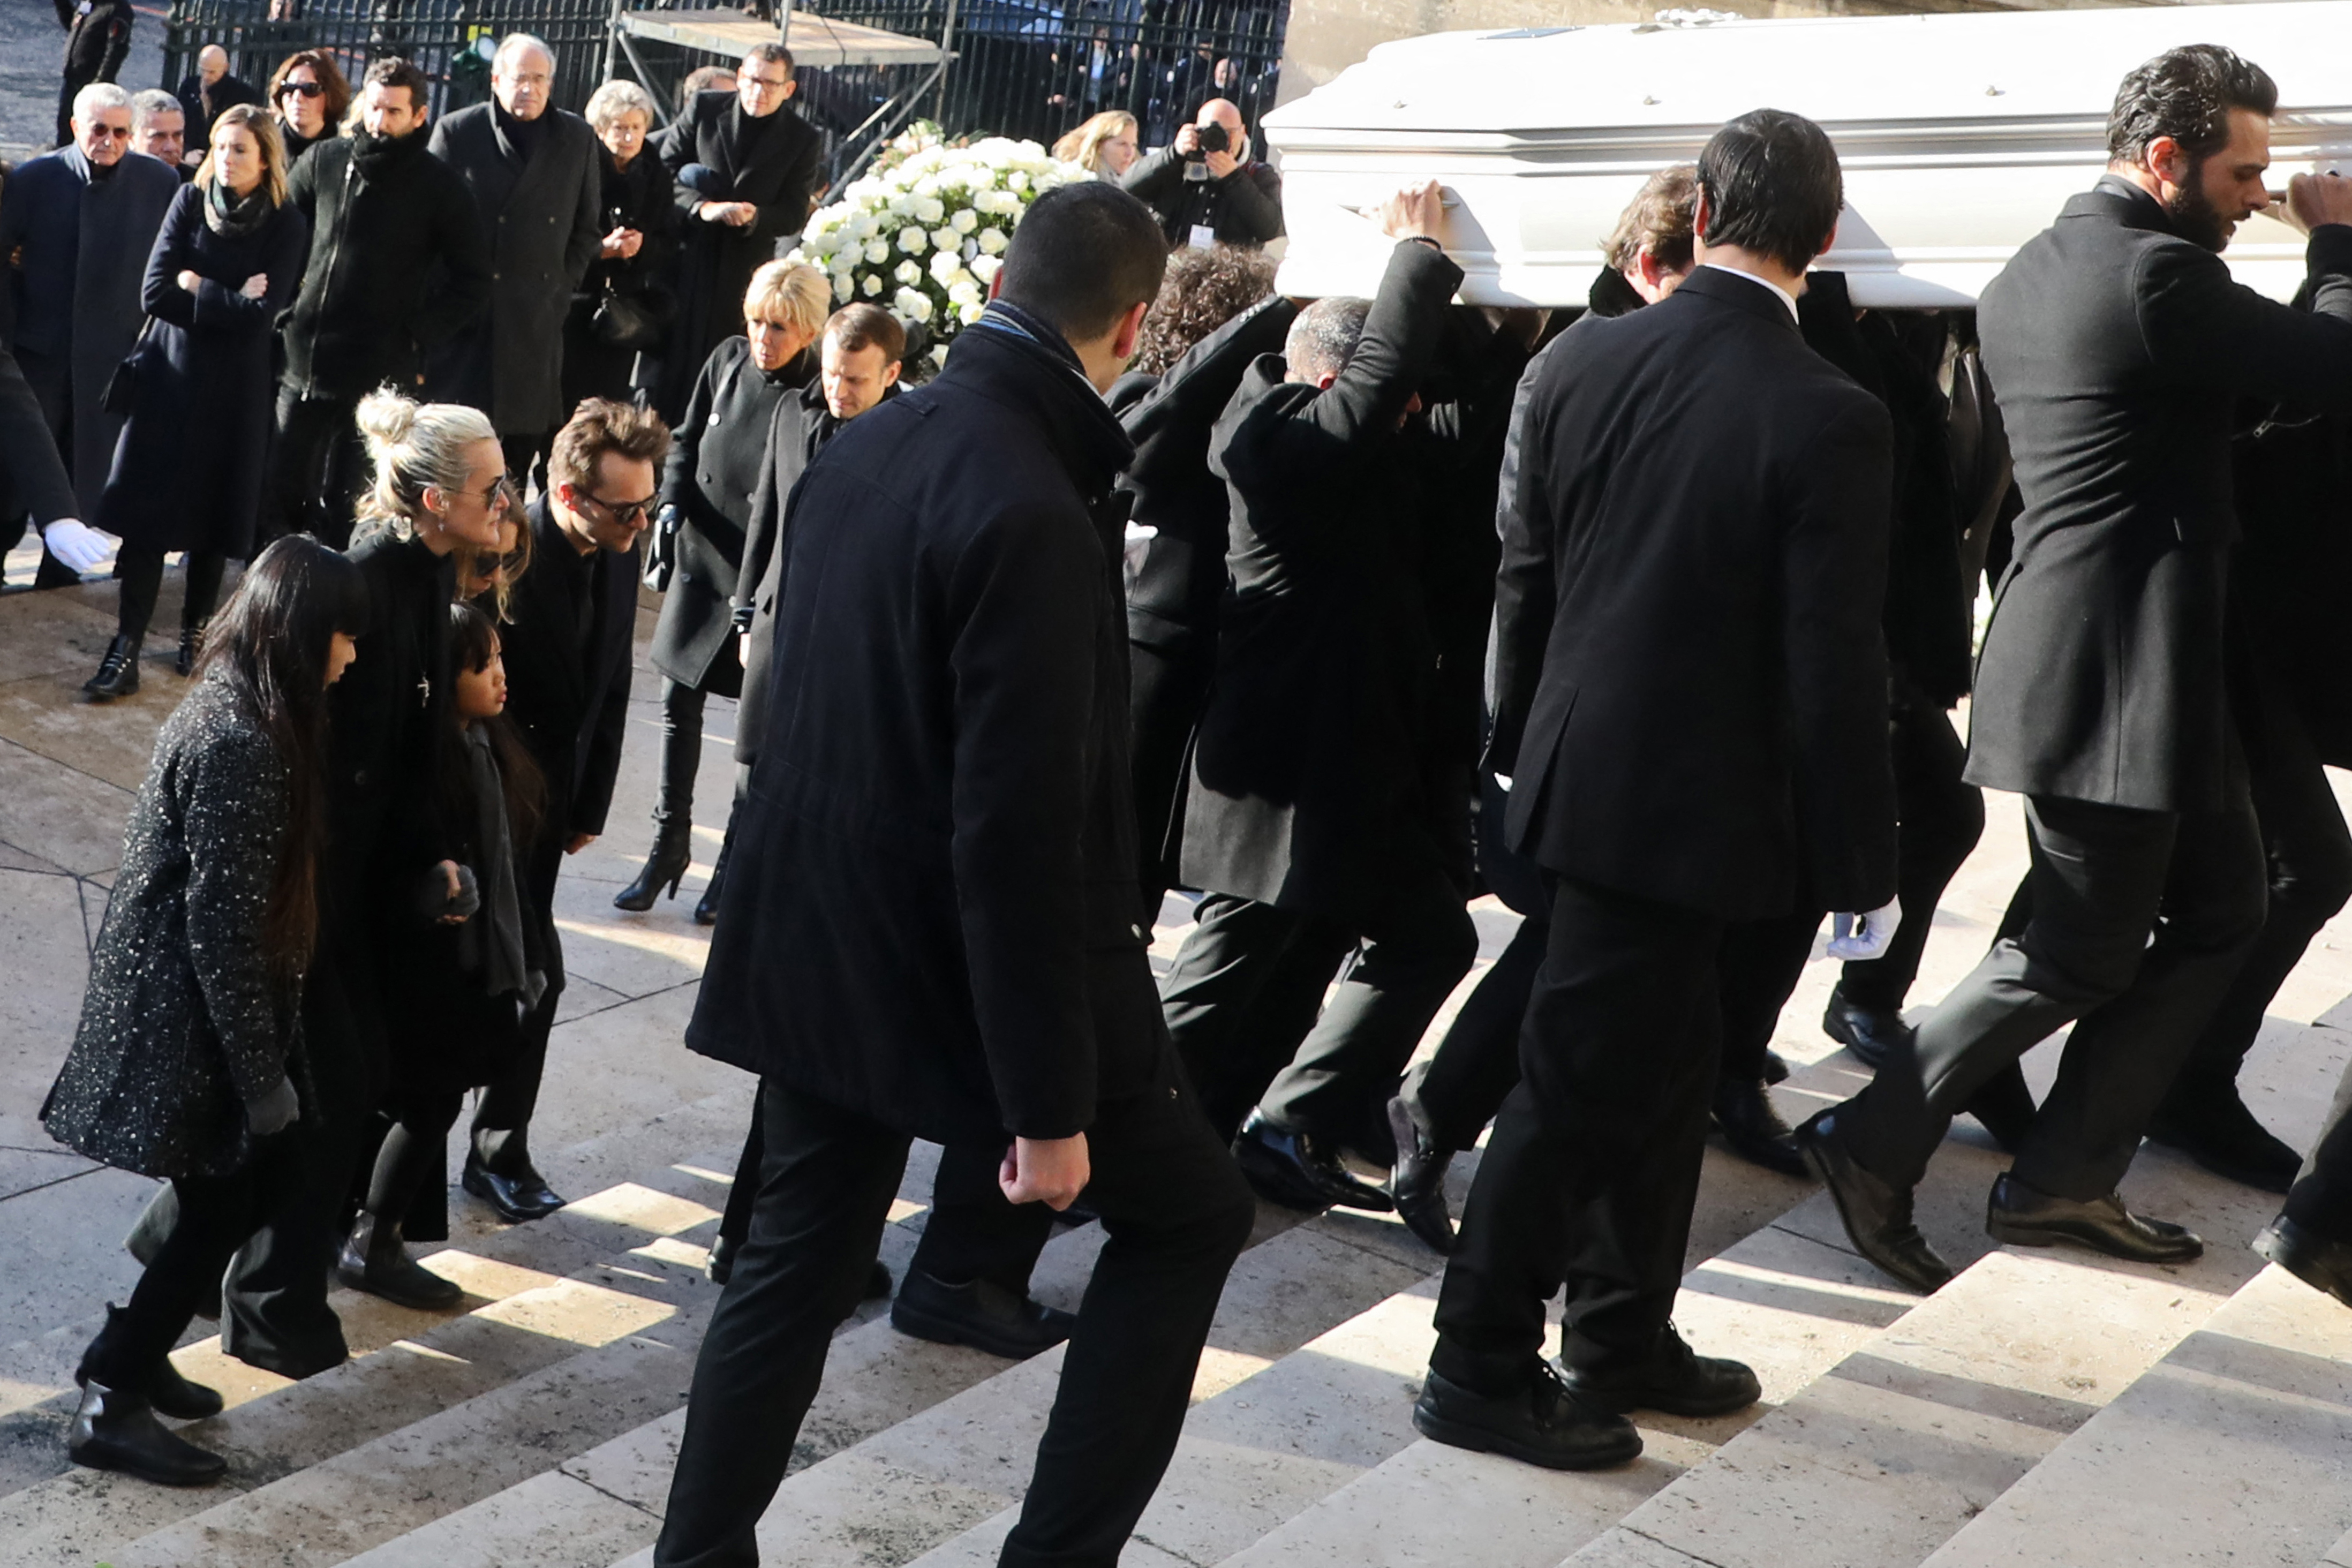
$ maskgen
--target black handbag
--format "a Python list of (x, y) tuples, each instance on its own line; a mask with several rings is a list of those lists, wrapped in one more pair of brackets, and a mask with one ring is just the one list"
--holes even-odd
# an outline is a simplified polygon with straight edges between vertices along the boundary
[(114, 369), (100, 396), (100, 409), (110, 415), (129, 415), (134, 404), (139, 363), (155, 322), (155, 318), (149, 316), (145, 320), (131, 350)]
[(663, 328), (653, 311), (642, 303), (607, 289), (598, 302), (591, 323), (600, 342), (617, 349), (646, 351), (659, 344)]

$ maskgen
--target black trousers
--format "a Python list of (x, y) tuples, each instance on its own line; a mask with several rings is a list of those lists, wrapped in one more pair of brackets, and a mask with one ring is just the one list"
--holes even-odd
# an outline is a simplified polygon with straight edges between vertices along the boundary
[[(1181, 1427), (1197, 1363), (1229, 1269), (1248, 1237), (1255, 1205), (1170, 1059), (1152, 1089), (1100, 1106), (1087, 1138), (1093, 1174), (1084, 1200), (1100, 1215), (1108, 1237), (1087, 1289), (1019, 1523), (1003, 1547), (1002, 1564), (1111, 1568), (1163, 1473)], [(856, 1306), (905, 1165), (908, 1135), (772, 1081), (762, 1094), (766, 1153), (751, 1233), (713, 1315), (698, 1359), (679, 1455), (654, 1561), (664, 1568), (735, 1568), (759, 1562), (753, 1531), (784, 1476), (801, 1423), (817, 1390), (834, 1327)]]
[(2326, 1124), (2284, 1202), (2284, 1214), (2295, 1224), (2327, 1240), (2352, 1243), (2352, 1068), (2347, 1068), (2338, 1086)]
[(2179, 815), (2038, 796), (2027, 799), (2032, 910), (2021, 935), (2001, 939), (1837, 1118), (1849, 1153), (1881, 1178), (1904, 1188), (1917, 1183), (1952, 1117), (1979, 1089), (2061, 1026), (2074, 1022), (2056, 1081), (2012, 1167), (2019, 1179), (2045, 1193), (2084, 1201), (2112, 1192), (2129, 1164), (2155, 1108), (2227, 992), (2264, 920), (2262, 839), (2249, 801), (2210, 814)]
[(1450, 1380), (1499, 1396), (1526, 1385), (1543, 1351), (1547, 1299), (1567, 1287), (1561, 1358), (1579, 1369), (1643, 1359), (1653, 1352), (1678, 1290), (1717, 1065), (1717, 980), (1724, 926), (1716, 918), (1564, 879), (1555, 891), (1549, 945), (1519, 1038), (1523, 1078), (1504, 1100), (1463, 1215), (1459, 1239), (1441, 1288), (1431, 1368)]
[[(1041, 1205), (1013, 1205), (996, 1181), (1005, 1148), (1004, 1144), (951, 1144), (944, 1146), (933, 1185), (932, 1201), (911, 1266), (945, 1283), (962, 1284), (982, 1278), (1025, 1297), (1036, 1260), (1052, 1232), (1053, 1212)], [(719, 1226), (719, 1235), (740, 1247), (749, 1237), (765, 1153), (763, 1085)]]
[(534, 1169), (528, 1145), (528, 1131), (542, 1081), (555, 1013), (563, 987), (551, 984), (538, 1005), (522, 1016), (520, 1047), (506, 1068), (481, 1089), (470, 1130), (474, 1152), (484, 1166), (505, 1176), (522, 1176)]
[(1917, 973), (1935, 911), (1948, 883), (1979, 841), (1985, 822), (1982, 793), (1961, 778), (1967, 752), (1943, 708), (1915, 691), (1899, 692), (1891, 710), (1890, 739), (1900, 830), (1898, 844), (1898, 896), (1904, 916), (1886, 952), (1877, 960), (1846, 962), (1839, 984), (1844, 997), (1861, 1006), (1898, 1013)]
[(263, 520), (262, 542), (290, 533), (307, 531), (336, 550), (349, 546), (357, 498), (365, 482), (366, 462), (355, 423), (356, 399), (304, 398), (289, 384), (281, 387), (278, 403), (266, 514)]
[[(117, 574), (121, 581), (118, 631), (125, 637), (142, 637), (151, 625), (162, 581), (165, 553), (163, 550), (126, 544), (118, 554)], [(185, 556), (185, 592), (181, 619), (184, 629), (201, 628), (216, 608), (227, 558), (218, 552), (191, 551)]]
[(1149, 921), (1155, 920), (1167, 890), (1174, 883), (1175, 812), (1184, 778), (1188, 745), (1206, 700), (1214, 658), (1192, 650), (1165, 651), (1140, 642), (1130, 642), (1130, 763), (1139, 826), (1139, 884)]
[(172, 1182), (173, 1215), (129, 1300), (93, 1349), (87, 1370), (92, 1380), (110, 1387), (141, 1386), (147, 1373), (170, 1353), (199, 1309), (219, 1297), (225, 1269), (235, 1254), (265, 1221), (271, 1194), (302, 1175), (302, 1162), (288, 1133), (257, 1141), (251, 1159), (236, 1171), (217, 1177), (183, 1176)]
[[(1160, 988), (1171, 1034), (1213, 1126), (1228, 1142), (1254, 1106), (1280, 1128), (1345, 1140), (1379, 1114), (1432, 1018), (1475, 959), (1477, 941), (1463, 889), (1433, 864), (1401, 868), (1383, 908), (1362, 927), (1213, 892), (1200, 900), (1194, 924)], [(1339, 984), (1326, 1005), (1335, 970)]]

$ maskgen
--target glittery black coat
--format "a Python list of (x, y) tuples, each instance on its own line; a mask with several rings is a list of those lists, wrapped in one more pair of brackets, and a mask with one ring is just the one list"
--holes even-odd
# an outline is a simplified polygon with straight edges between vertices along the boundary
[(252, 1149), (243, 1104), (269, 1093), (301, 1057), (298, 984), (271, 973), (262, 951), (262, 924), (282, 842), (288, 799), (286, 769), (274, 745), (224, 680), (199, 682), (161, 729), (150, 772), (132, 805), (121, 869), (95, 947), (79, 1032), (41, 1115), (51, 1135), (87, 1157), (149, 1176), (220, 1175), (239, 1167)]

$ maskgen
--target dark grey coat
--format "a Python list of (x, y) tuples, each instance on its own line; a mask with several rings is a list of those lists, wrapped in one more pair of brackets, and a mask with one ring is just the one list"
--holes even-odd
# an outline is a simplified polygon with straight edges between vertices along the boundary
[(1985, 366), (1998, 397), (2025, 505), (1979, 660), (1967, 780), (1984, 786), (2148, 810), (2212, 811), (2244, 787), (2224, 692), (2223, 626), (2229, 552), (2238, 533), (2229, 447), (2238, 398), (2281, 397), (2328, 413), (2352, 411), (2352, 226), (2323, 226), (2308, 242), (2309, 314), (2267, 300), (2234, 281), (2219, 256), (2171, 233), (2161, 206), (2128, 183), (2110, 175), (2068, 203), (2052, 227), (2027, 243), (1984, 291), (1978, 319)]
[(479, 407), (501, 434), (536, 435), (554, 431), (569, 417), (561, 399), (563, 327), (572, 297), (601, 249), (600, 214), (603, 161), (593, 132), (580, 116), (554, 107), (544, 111), (528, 159), (511, 142), (493, 104), (478, 104), (447, 114), (432, 131), (430, 151), (460, 176), (471, 194), (492, 269), (488, 310), (480, 329), (451, 337), (431, 359), (426, 385), (431, 397)]
[(299, 984), (272, 973), (264, 955), (261, 927), (282, 844), (288, 783), (282, 758), (224, 679), (199, 681), (161, 729), (149, 773), (132, 805), (121, 869), (96, 942), (78, 1035), (41, 1113), (51, 1135), (89, 1158), (150, 1176), (220, 1175), (237, 1168), (252, 1150), (244, 1104), (270, 1093), (299, 1060)]
[(70, 466), (82, 518), (95, 519), (123, 416), (105, 412), (100, 399), (116, 368), (136, 343), (144, 317), (140, 296), (147, 261), (167, 210), (183, 185), (172, 166), (138, 153), (126, 153), (111, 175), (93, 181), (91, 167), (78, 147), (70, 145), (21, 164), (0, 189), (0, 258), (17, 258), (7, 273), (5, 336), (54, 430), (73, 427)]

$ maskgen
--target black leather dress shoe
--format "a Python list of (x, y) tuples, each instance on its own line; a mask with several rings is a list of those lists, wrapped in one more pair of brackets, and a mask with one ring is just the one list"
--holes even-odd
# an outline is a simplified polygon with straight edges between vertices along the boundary
[(1789, 1129), (1771, 1102), (1765, 1081), (1720, 1079), (1716, 1085), (1711, 1109), (1716, 1125), (1733, 1152), (1748, 1161), (1789, 1176), (1803, 1180), (1810, 1173)]
[(1998, 1241), (2037, 1247), (2067, 1241), (2117, 1258), (2147, 1263), (2179, 1263), (2196, 1259), (2204, 1251), (2201, 1239), (2180, 1225), (2133, 1215), (2115, 1193), (2092, 1200), (2072, 1200), (2045, 1194), (2006, 1173), (1996, 1180), (1988, 1203), (1987, 1232)]
[(1863, 1006), (1847, 999), (1841, 987), (1832, 990), (1823, 1019), (1823, 1031), (1869, 1067), (1878, 1068), (1912, 1032), (1898, 1013)]
[(1730, 1359), (1697, 1356), (1669, 1323), (1654, 1355), (1640, 1363), (1587, 1370), (1569, 1369), (1564, 1375), (1567, 1387), (1585, 1405), (1619, 1414), (1640, 1408), (1688, 1417), (1717, 1416), (1747, 1408), (1761, 1397), (1760, 1383), (1749, 1366)]
[(469, 1154), (460, 1175), (463, 1190), (485, 1200), (509, 1223), (523, 1223), (547, 1216), (567, 1202), (552, 1192), (535, 1169), (528, 1169), (520, 1175), (509, 1176), (488, 1169), (476, 1156)]
[(1075, 1314), (1054, 1309), (983, 1279), (959, 1285), (947, 1284), (910, 1268), (893, 1304), (890, 1321), (900, 1332), (935, 1342), (968, 1345), (992, 1354), (1016, 1360), (1027, 1359), (1067, 1340), (1076, 1321)]
[(1389, 1100), (1388, 1117), (1398, 1154), (1386, 1186), (1397, 1211), (1412, 1235), (1440, 1255), (1450, 1255), (1454, 1248), (1455, 1234), (1443, 1185), (1454, 1152), (1437, 1148), (1414, 1122), (1401, 1096)]
[(399, 1305), (420, 1310), (446, 1310), (463, 1300), (463, 1289), (456, 1282), (424, 1268), (408, 1255), (396, 1224), (363, 1211), (359, 1215), (337, 1258), (336, 1275), (345, 1285)]
[(2319, 1237), (2282, 1215), (2254, 1238), (2252, 1249), (2310, 1286), (2352, 1307), (2352, 1245)]
[(1633, 1425), (1621, 1415), (1592, 1408), (1577, 1399), (1556, 1369), (1543, 1362), (1528, 1386), (1506, 1397), (1487, 1396), (1454, 1384), (1433, 1371), (1427, 1373), (1412, 1416), (1416, 1429), (1433, 1441), (1473, 1451), (1494, 1453), (1553, 1470), (1582, 1470), (1628, 1463), (1642, 1453), (1642, 1438)]
[(2284, 1195), (2292, 1188), (2302, 1162), (2295, 1151), (2264, 1128), (2242, 1101), (2234, 1081), (2177, 1081), (2152, 1119), (2147, 1134), (2150, 1140), (2179, 1150), (2207, 1170), (2258, 1190)]
[(1311, 1212), (1337, 1205), (1375, 1212), (1391, 1212), (1394, 1204), (1383, 1191), (1347, 1172), (1336, 1151), (1323, 1146), (1309, 1135), (1276, 1128), (1259, 1111), (1253, 1110), (1234, 1140), (1232, 1150), (1245, 1178), (1261, 1199), (1284, 1206)]
[(180, 1487), (202, 1485), (217, 1479), (226, 1469), (224, 1458), (187, 1442), (162, 1426), (147, 1399), (93, 1382), (86, 1384), (68, 1433), (67, 1454), (74, 1463), (94, 1468), (120, 1471), (156, 1484)]
[(1909, 1289), (1930, 1295), (1952, 1278), (1952, 1270), (1920, 1234), (1913, 1220), (1913, 1193), (1894, 1187), (1853, 1161), (1837, 1139), (1836, 1107), (1814, 1115), (1795, 1131), (1794, 1139), (1813, 1173), (1830, 1191), (1845, 1230), (1859, 1253)]

